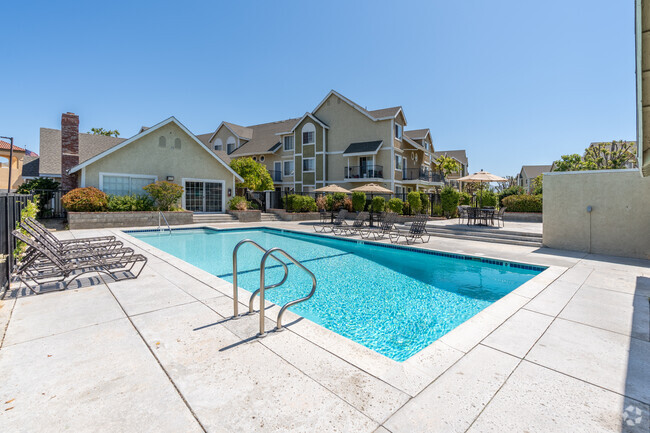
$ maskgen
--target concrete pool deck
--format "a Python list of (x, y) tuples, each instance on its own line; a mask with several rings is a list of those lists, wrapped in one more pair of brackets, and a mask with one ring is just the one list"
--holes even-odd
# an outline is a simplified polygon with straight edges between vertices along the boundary
[[(647, 432), (650, 427), (650, 262), (646, 261), (438, 237), (419, 247), (549, 266), (547, 270), (401, 364), (287, 311), (284, 330), (257, 339), (258, 314), (232, 321), (232, 285), (115, 229), (56, 232), (59, 238), (114, 234), (150, 259), (140, 279), (115, 282), (105, 277), (83, 278), (77, 288), (33, 297), (16, 284), (0, 304), (0, 431), (241, 432), (265, 431), (346, 432), (607, 432)], [(312, 232), (310, 223), (233, 224), (208, 225), (227, 228), (265, 226)], [(267, 330), (272, 329), (279, 308), (269, 303), (266, 310)], [(246, 311), (247, 291), (240, 290), (241, 311)]]

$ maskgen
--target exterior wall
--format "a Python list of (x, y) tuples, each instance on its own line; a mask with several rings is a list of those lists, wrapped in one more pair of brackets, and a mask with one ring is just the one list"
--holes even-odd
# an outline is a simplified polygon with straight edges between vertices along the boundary
[(14, 190), (18, 188), (23, 182), (22, 173), (25, 152), (13, 151), (13, 161), (9, 161), (10, 154), (9, 150), (0, 150), (0, 157), (5, 158), (7, 163), (3, 163), (0, 167), (0, 190), (6, 191), (9, 179), (9, 165), (11, 162), (12, 169), (11, 178), (11, 189)]
[[(157, 227), (159, 216), (157, 212), (68, 212), (68, 222), (71, 230), (80, 229), (109, 228), (112, 227)], [(165, 217), (170, 225), (181, 225), (193, 223), (193, 213), (188, 211), (180, 212), (164, 212)]]
[[(91, 186), (100, 187), (100, 173), (138, 174), (155, 176), (160, 180), (164, 180), (169, 176), (174, 176), (174, 183), (182, 185), (183, 178), (192, 179), (219, 180), (224, 181), (224, 196), (227, 195), (227, 189), (235, 190), (235, 182), (234, 175), (222, 164), (218, 161), (175, 124), (170, 123), (126, 146), (104, 157), (82, 169), (85, 173), (80, 176), (85, 179), (85, 186)], [(163, 148), (159, 147), (159, 136), (165, 136), (167, 140), (167, 146)], [(173, 145), (175, 138), (181, 138), (181, 149), (175, 149)], [(228, 203), (228, 196), (224, 201)]]
[[(638, 115), (637, 123), (640, 130), (637, 137), (637, 141), (639, 144), (639, 160), (643, 175), (650, 177), (650, 2), (638, 0), (636, 13), (641, 16), (637, 16), (637, 24), (640, 20), (640, 28), (637, 27), (637, 57), (640, 55), (641, 59), (637, 58), (637, 83)], [(637, 7), (641, 4), (641, 10)]]
[[(294, 145), (295, 183), (295, 190), (299, 192), (302, 191), (304, 186), (316, 188), (316, 182), (322, 182), (325, 178), (321, 159), (321, 164), (317, 164), (317, 156), (322, 154), (322, 150), (324, 145), (323, 140), (323, 127), (308, 116), (294, 129)], [(309, 123), (315, 125), (315, 144), (302, 145), (302, 128)], [(302, 158), (315, 158), (315, 172), (302, 173)]]
[(217, 139), (221, 139), (223, 144), (222, 150), (227, 153), (227, 144), (228, 138), (232, 136), (235, 140), (235, 143), (238, 143), (239, 141), (236, 135), (231, 132), (228, 128), (222, 125), (216, 135), (213, 139), (210, 144), (211, 150), (214, 150), (214, 144)]
[[(556, 172), (544, 175), (543, 232), (543, 242), (546, 247), (603, 254), (650, 259), (650, 199), (650, 179), (641, 177), (639, 171), (635, 169), (573, 172)], [(587, 213), (587, 206), (592, 206), (592, 213)]]

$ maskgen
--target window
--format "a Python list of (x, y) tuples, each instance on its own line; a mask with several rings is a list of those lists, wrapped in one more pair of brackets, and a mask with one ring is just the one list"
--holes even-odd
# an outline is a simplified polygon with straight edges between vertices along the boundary
[(162, 136), (160, 136), (159, 139), (159, 147), (166, 147), (166, 137)]
[(236, 142), (234, 137), (232, 136), (230, 136), (227, 140), (227, 151), (229, 154), (233, 152), (236, 148)]
[(177, 149), (181, 149), (181, 142), (180, 138), (175, 138), (174, 143), (174, 148)]
[(399, 155), (395, 155), (395, 169), (398, 170), (402, 170), (402, 157)]
[(395, 123), (395, 138), (402, 140), (402, 125)]
[(265, 156), (261, 156), (260, 159), (261, 162), (264, 162), (265, 160)]
[(155, 182), (157, 178), (153, 177), (134, 175), (102, 175), (100, 177), (102, 185), (101, 188), (106, 194), (115, 195), (129, 195), (133, 194), (138, 195), (145, 195), (146, 193), (142, 188), (145, 186)]
[(284, 161), (284, 176), (293, 176), (294, 174), (294, 161)]
[(315, 158), (304, 158), (303, 161), (303, 172), (311, 172), (315, 171)]
[(303, 145), (308, 144), (314, 144), (315, 142), (316, 127), (311, 123), (308, 123), (303, 126), (302, 131), (302, 143)]
[(214, 143), (214, 150), (217, 151), (222, 151), (223, 149), (223, 141), (220, 139), (216, 139)]
[(255, 156), (253, 156), (252, 159), (253, 161), (257, 161), (257, 157)]
[(287, 151), (292, 151), (294, 148), (294, 137), (292, 136), (288, 136), (284, 137), (284, 150)]
[(315, 187), (308, 186), (304, 186), (303, 188), (303, 192), (305, 193), (309, 193), (313, 192), (314, 188)]

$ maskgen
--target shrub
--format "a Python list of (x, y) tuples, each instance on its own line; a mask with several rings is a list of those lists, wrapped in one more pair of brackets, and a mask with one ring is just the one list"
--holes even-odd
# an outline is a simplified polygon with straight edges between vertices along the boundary
[(327, 199), (323, 196), (319, 196), (316, 200), (317, 209), (320, 211), (325, 211), (327, 208)]
[(229, 210), (233, 210), (243, 211), (248, 209), (251, 203), (241, 196), (235, 196), (229, 201), (228, 206)]
[(65, 209), (72, 212), (98, 212), (106, 210), (108, 203), (108, 196), (103, 192), (93, 187), (87, 187), (85, 188), (77, 188), (69, 192), (62, 197), (62, 202)]
[(484, 190), (482, 191), (478, 191), (476, 197), (477, 202), (482, 206), (489, 206), (496, 207), (497, 203), (497, 197), (495, 193), (489, 190)]
[(388, 207), (389, 211), (399, 214), (401, 214), (403, 210), (403, 201), (397, 198), (393, 198), (388, 201)]
[(516, 185), (506, 188), (498, 194), (498, 200), (500, 205), (503, 206), (503, 199), (509, 196), (514, 195), (523, 195), (525, 192), (524, 188)]
[(450, 186), (446, 186), (441, 192), (441, 203), (442, 209), (445, 215), (448, 219), (456, 213), (458, 204), (459, 204), (460, 194), (459, 192)]
[[(36, 218), (38, 211), (38, 207), (35, 200), (29, 200), (24, 208), (20, 211), (20, 221), (23, 221), (26, 217)], [(16, 247), (13, 252), (14, 258), (18, 258), (23, 254), (26, 249), (26, 244), (21, 241), (17, 240)], [(26, 231), (20, 227), (20, 222), (16, 221), (16, 229), (26, 235)]]
[(174, 183), (166, 181), (157, 181), (142, 188), (155, 200), (158, 210), (165, 211), (169, 211), (173, 209), (183, 195), (183, 187)]
[(471, 205), (471, 201), (472, 197), (469, 193), (465, 192), (461, 192), (460, 194), (459, 201), (459, 205)]
[(352, 193), (352, 203), (354, 211), (359, 212), (363, 211), (365, 207), (366, 203), (366, 194), (360, 191), (356, 191)]
[(351, 198), (346, 196), (344, 199), (341, 207), (345, 209), (349, 212), (352, 212), (354, 209), (353, 204)]
[(129, 211), (150, 211), (154, 210), (154, 204), (153, 199), (146, 195), (127, 195), (121, 196), (113, 195), (109, 195), (108, 199), (107, 208), (108, 212)]
[(531, 195), (523, 194), (521, 195), (512, 195), (507, 197), (503, 199), (503, 206), (506, 206), (509, 212), (542, 212), (543, 205), (542, 195)]
[(49, 178), (35, 178), (26, 181), (17, 188), (16, 193), (21, 194), (28, 194), (35, 190), (59, 190), (60, 183)]
[(433, 206), (432, 215), (435, 216), (443, 216), (443, 209), (441, 205), (439, 204), (437, 204)]
[(309, 196), (305, 196), (294, 194), (290, 194), (292, 195), (287, 196), (287, 210), (294, 212), (314, 212), (318, 210), (317, 204), (313, 197)]
[[(345, 200), (348, 196), (344, 193), (339, 193), (334, 193), (332, 197), (333, 201), (332, 208), (333, 206), (333, 210), (338, 210), (344, 207), (345, 207)], [(350, 208), (349, 211), (352, 211), (352, 208)]]
[(422, 212), (428, 215), (430, 207), (430, 203), (429, 194), (425, 193), (420, 193), (420, 198), (422, 205)]
[(379, 213), (384, 211), (386, 207), (385, 198), (381, 196), (377, 196), (379, 197), (373, 197), (372, 202), (372, 208), (373, 212)]
[(422, 202), (420, 193), (415, 191), (413, 191), (408, 193), (407, 197), (407, 201), (411, 212), (415, 214), (419, 213), (421, 211), (422, 207)]

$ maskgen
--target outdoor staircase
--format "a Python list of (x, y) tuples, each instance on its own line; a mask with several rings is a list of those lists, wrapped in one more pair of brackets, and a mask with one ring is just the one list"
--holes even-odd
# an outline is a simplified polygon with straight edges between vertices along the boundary
[(200, 224), (231, 223), (239, 221), (235, 216), (225, 213), (194, 213), (193, 218), (193, 222), (196, 224)]
[(428, 233), (434, 236), (487, 242), (538, 247), (542, 246), (542, 233), (534, 233), (508, 230), (503, 228), (498, 229), (489, 227), (485, 228), (468, 226), (469, 227), (449, 227), (433, 225), (428, 224), (426, 228)]
[(264, 222), (268, 222), (283, 221), (279, 216), (273, 213), (268, 213), (262, 212), (261, 215), (261, 221)]

